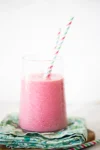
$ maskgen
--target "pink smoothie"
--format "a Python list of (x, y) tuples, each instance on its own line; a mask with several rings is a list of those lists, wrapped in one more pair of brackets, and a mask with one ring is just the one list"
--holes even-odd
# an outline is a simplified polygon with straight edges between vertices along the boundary
[(29, 78), (25, 79), (24, 78), (22, 79), (21, 90), (21, 101), (20, 106), (19, 123), (21, 127), (22, 128), (29, 131), (45, 132), (52, 131), (56, 131), (61, 129), (66, 128), (67, 124), (66, 115), (65, 101), (64, 92), (64, 80), (62, 76), (58, 74), (52, 74), (50, 79), (44, 79), (43, 75), (41, 74), (34, 74), (33, 76), (32, 74)]

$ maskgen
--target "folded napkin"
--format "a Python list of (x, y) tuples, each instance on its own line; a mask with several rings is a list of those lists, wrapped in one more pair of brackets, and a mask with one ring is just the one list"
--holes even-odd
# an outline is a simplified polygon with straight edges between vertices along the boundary
[(12, 113), (4, 118), (0, 123), (0, 145), (5, 145), (6, 147), (13, 148), (40, 148), (45, 149), (62, 148), (67, 148), (74, 147), (81, 144), (86, 142), (87, 138), (87, 130), (84, 119), (80, 118), (69, 118), (68, 121), (68, 127), (65, 129), (55, 132), (42, 133), (34, 132), (26, 132), (22, 130), (19, 126), (18, 122), (18, 114)]

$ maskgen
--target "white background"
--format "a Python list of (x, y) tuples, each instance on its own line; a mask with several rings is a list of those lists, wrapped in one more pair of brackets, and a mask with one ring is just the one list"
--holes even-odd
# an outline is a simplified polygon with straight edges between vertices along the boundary
[(56, 35), (60, 26), (63, 30), (68, 22), (71, 16), (75, 16), (75, 18), (68, 34), (60, 52), (64, 60), (64, 66), (66, 82), (66, 95), (68, 103), (78, 103), (76, 104), (91, 102), (100, 100), (100, 1), (98, 0), (0, 0), (0, 102), (19, 102), (20, 88), (21, 57), (25, 54), (31, 53), (41, 55), (41, 53), (47, 55), (47, 53), (53, 54), (53, 48), (55, 43)]

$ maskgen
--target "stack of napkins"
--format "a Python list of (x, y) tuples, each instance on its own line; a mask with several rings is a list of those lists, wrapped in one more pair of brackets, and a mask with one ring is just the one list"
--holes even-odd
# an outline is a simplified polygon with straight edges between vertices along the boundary
[(74, 147), (81, 144), (86, 142), (87, 138), (87, 127), (86, 127), (84, 119), (80, 118), (69, 118), (68, 121), (68, 127), (65, 129), (55, 132), (42, 133), (34, 132), (26, 132), (22, 130), (19, 126), (18, 122), (19, 122), (18, 118), (18, 114), (13, 113), (11, 114), (6, 116), (0, 123), (0, 145), (4, 145), (9, 148), (37, 148), (46, 149), (50, 149), (57, 148), (55, 149), (63, 148), (67, 148)]

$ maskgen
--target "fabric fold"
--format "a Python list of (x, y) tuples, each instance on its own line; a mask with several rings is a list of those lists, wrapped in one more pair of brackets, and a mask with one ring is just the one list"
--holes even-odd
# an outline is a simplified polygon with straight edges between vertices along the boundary
[(19, 123), (18, 114), (19, 113), (14, 113), (7, 115), (0, 123), (0, 145), (5, 145), (6, 147), (15, 148), (40, 148), (45, 149), (62, 148), (67, 148), (74, 147), (81, 144), (86, 142), (87, 138), (87, 130), (85, 122), (86, 121), (82, 118), (77, 117), (75, 118), (69, 118), (68, 121), (68, 127), (65, 129), (55, 132), (42, 133), (34, 132), (26, 132), (22, 130), (19, 126), (18, 121)]

